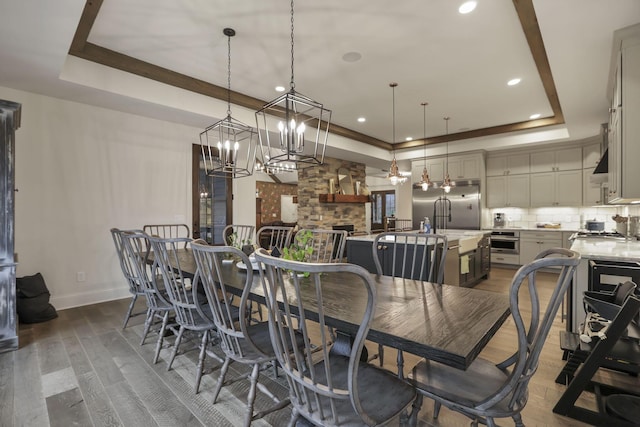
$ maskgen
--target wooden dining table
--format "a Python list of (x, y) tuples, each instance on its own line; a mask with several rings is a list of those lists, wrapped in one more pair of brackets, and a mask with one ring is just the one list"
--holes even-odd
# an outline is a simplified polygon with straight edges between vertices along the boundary
[[(456, 368), (465, 369), (469, 366), (509, 316), (510, 310), (508, 295), (493, 292), (407, 279), (371, 274), (377, 293), (374, 318), (367, 337), (370, 341), (443, 363)], [(355, 334), (359, 326), (358, 308), (366, 303), (366, 297), (339, 280), (339, 275), (326, 274), (322, 276), (326, 323), (340, 331)], [(228, 287), (237, 290), (237, 294), (241, 296), (246, 279), (247, 270), (239, 268), (235, 262), (223, 264), (223, 278)], [(302, 279), (300, 292), (303, 299), (307, 318), (313, 320), (317, 317), (315, 292), (311, 286), (304, 286), (304, 281), (310, 279)], [(196, 270), (192, 249), (181, 249), (179, 253), (179, 267), (185, 275), (195, 276)], [(250, 299), (265, 304), (265, 296), (258, 271), (254, 271)]]

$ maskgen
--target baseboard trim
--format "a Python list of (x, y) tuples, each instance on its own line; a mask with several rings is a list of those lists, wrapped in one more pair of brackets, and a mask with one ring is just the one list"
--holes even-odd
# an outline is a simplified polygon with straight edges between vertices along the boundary
[(88, 305), (105, 302), (118, 299), (126, 298), (132, 296), (129, 292), (128, 288), (114, 288), (90, 292), (86, 292), (67, 295), (56, 297), (52, 295), (50, 302), (57, 310), (59, 310), (71, 308)]

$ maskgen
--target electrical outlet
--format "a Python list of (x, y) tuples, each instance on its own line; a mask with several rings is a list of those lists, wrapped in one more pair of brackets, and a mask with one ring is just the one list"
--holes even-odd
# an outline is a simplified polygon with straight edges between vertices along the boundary
[(86, 273), (83, 271), (81, 271), (76, 273), (76, 278), (77, 282), (85, 282), (86, 280)]

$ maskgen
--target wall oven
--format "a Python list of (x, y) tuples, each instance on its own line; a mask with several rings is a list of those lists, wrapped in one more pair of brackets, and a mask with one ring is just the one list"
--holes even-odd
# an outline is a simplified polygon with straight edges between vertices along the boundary
[(519, 254), (519, 241), (520, 239), (518, 231), (493, 231), (491, 234), (491, 253), (514, 254)]

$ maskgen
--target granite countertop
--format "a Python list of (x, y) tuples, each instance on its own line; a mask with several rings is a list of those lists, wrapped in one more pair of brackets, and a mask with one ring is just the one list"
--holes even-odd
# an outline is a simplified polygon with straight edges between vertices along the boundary
[[(474, 230), (452, 229), (438, 231), (438, 234), (443, 234), (447, 237), (449, 246), (460, 244), (465, 240), (465, 248), (477, 246), (477, 242), (481, 240), (485, 236), (490, 234), (490, 230)], [(372, 242), (378, 234), (370, 234), (366, 235), (348, 236), (347, 240), (367, 241)], [(408, 233), (420, 233), (416, 230), (408, 231)]]
[(572, 244), (571, 249), (581, 254), (583, 259), (593, 259), (617, 261), (640, 261), (640, 241), (636, 240), (632, 240), (597, 238), (589, 237), (591, 238), (577, 238)]
[(487, 230), (492, 231), (538, 231), (547, 232), (545, 231), (554, 232), (577, 232), (578, 230), (574, 228), (551, 228), (529, 227), (495, 227)]

